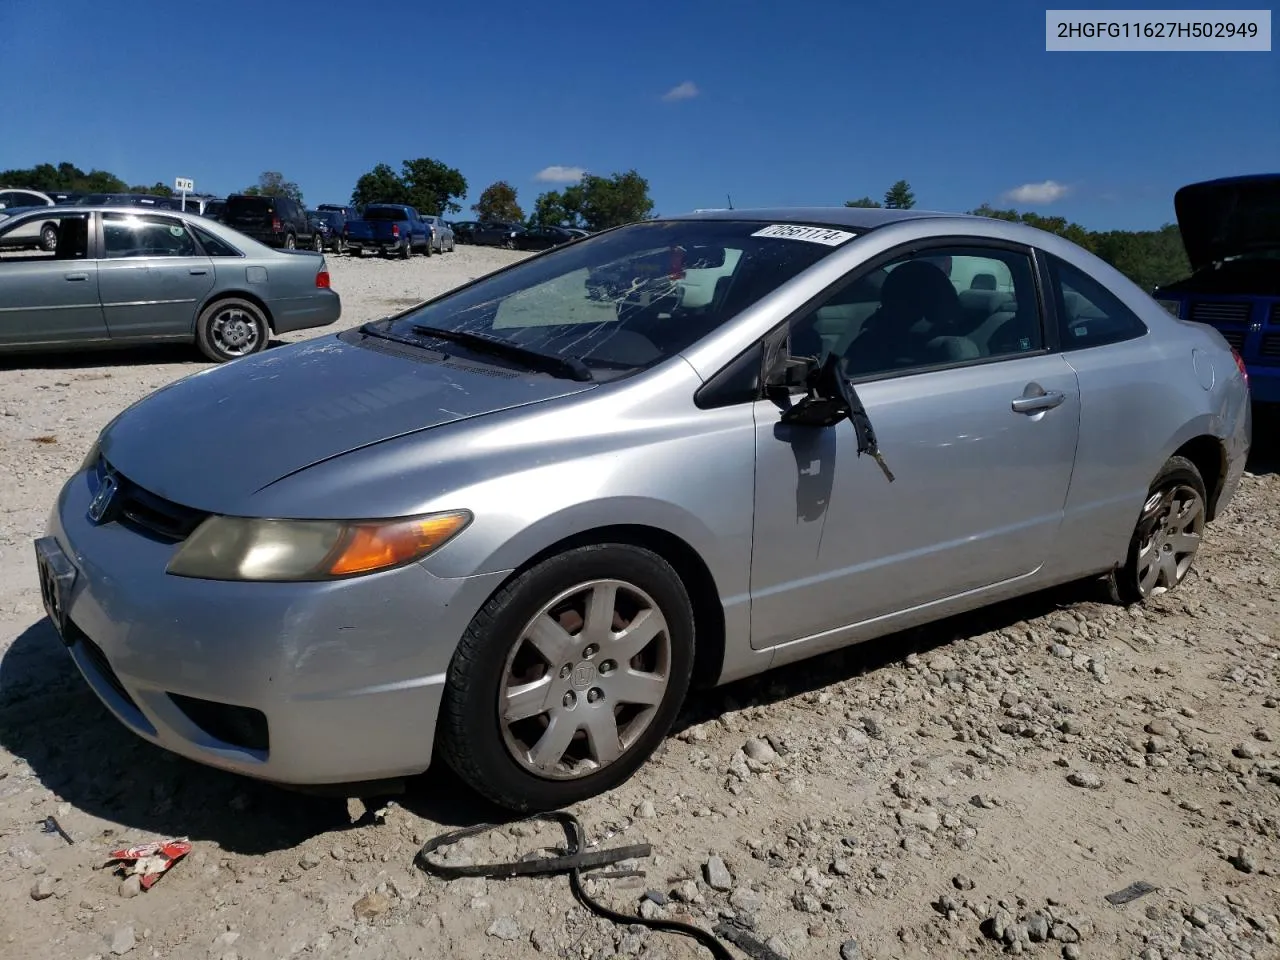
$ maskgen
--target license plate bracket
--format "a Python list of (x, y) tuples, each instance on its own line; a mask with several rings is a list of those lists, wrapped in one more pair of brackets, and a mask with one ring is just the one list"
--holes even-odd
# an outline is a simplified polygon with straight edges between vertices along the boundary
[(45, 611), (65, 643), (68, 610), (71, 592), (77, 577), (76, 568), (67, 557), (54, 537), (46, 536), (38, 539), (34, 542), (41, 593)]

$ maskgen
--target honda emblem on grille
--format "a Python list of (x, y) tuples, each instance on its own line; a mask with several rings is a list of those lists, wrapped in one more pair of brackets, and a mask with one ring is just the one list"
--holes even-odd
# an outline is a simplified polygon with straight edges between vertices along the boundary
[(99, 524), (106, 522), (115, 500), (115, 496), (118, 490), (118, 482), (114, 476), (106, 475), (102, 480), (88, 507), (87, 514), (92, 523)]

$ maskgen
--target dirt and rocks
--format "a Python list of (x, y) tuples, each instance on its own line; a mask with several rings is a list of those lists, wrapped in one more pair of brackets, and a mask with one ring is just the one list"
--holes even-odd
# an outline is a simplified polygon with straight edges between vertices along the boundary
[[(693, 698), (661, 752), (626, 786), (574, 809), (597, 847), (650, 842), (654, 855), (627, 865), (645, 875), (587, 881), (588, 892), (628, 915), (681, 919), (707, 928), (730, 918), (783, 958), (936, 958), (1009, 954), (1049, 958), (1280, 957), (1280, 475), (1273, 420), (1260, 419), (1256, 458), (1231, 509), (1212, 529), (1196, 571), (1180, 590), (1128, 611), (1105, 603), (1089, 585), (1072, 586), (841, 652)], [(689, 939), (596, 918), (573, 900), (566, 878), (438, 880), (413, 867), (418, 846), (445, 830), (497, 817), (436, 770), (405, 795), (360, 801), (299, 795), (204, 768), (158, 750), (122, 729), (86, 688), (42, 614), (31, 551), (58, 488), (107, 419), (136, 397), (205, 365), (190, 350), (0, 360), (0, 957), (258, 959), (292, 957), (383, 958), (419, 957), (692, 958), (708, 954)], [(509, 261), (518, 254), (462, 247), (456, 254), (405, 263), (330, 259), (335, 287), (344, 295), (344, 327), (383, 314)], [(148, 891), (103, 867), (112, 849), (167, 837), (190, 837), (195, 847)], [(452, 849), (452, 863), (509, 860), (561, 841), (550, 824), (516, 823)], [(52, 816), (73, 842), (45, 825)]]

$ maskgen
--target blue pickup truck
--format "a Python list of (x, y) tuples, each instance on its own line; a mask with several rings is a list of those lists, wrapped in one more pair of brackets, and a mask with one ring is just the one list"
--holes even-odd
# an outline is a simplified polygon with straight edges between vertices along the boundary
[(395, 253), (405, 260), (420, 250), (430, 257), (432, 250), (432, 236), (430, 227), (413, 206), (398, 204), (379, 203), (367, 205), (360, 219), (346, 221), (343, 235), (347, 249), (355, 256), (362, 256), (366, 250), (378, 251), (386, 255)]
[(1232, 177), (1186, 185), (1175, 193), (1174, 204), (1181, 235), (1193, 272), (1191, 276), (1154, 289), (1153, 296), (1175, 316), (1215, 327), (1238, 354), (1248, 373), (1253, 400), (1280, 405), (1280, 173)]

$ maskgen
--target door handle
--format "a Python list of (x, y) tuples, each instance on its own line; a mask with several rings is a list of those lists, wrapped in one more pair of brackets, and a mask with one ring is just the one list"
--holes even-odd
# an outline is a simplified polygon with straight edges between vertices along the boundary
[(89, 277), (88, 273), (69, 273), (63, 276), (66, 281), (87, 281)]
[(1050, 409), (1057, 407), (1065, 401), (1067, 395), (1058, 391), (1051, 391), (1039, 395), (1018, 397), (1012, 401), (1012, 408), (1014, 412), (1025, 413), (1033, 413)]
[(191, 268), (188, 272), (192, 275), (199, 276), (207, 274), (207, 269), (201, 268)]

